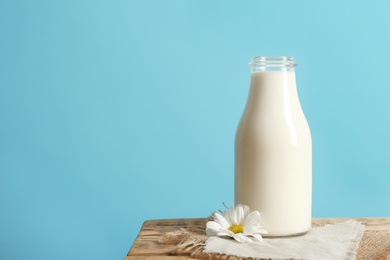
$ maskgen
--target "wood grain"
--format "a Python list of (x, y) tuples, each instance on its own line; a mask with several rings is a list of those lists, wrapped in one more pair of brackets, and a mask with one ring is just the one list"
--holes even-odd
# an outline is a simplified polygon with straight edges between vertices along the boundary
[[(172, 219), (150, 220), (145, 221), (138, 236), (134, 242), (130, 250), (124, 260), (183, 260), (194, 259), (186, 255), (171, 255), (170, 253), (175, 245), (166, 245), (159, 243), (159, 239), (164, 233), (179, 230), (182, 228), (189, 230), (194, 229), (204, 229), (207, 219), (203, 218), (193, 218), (191, 219)], [(353, 220), (357, 220), (366, 226), (365, 231), (381, 231), (386, 230), (390, 231), (390, 218), (353, 218)], [(317, 218), (312, 220), (313, 226), (321, 226), (327, 224), (336, 224), (347, 220), (351, 220), (351, 218)], [(388, 255), (384, 255), (382, 259), (387, 259)]]

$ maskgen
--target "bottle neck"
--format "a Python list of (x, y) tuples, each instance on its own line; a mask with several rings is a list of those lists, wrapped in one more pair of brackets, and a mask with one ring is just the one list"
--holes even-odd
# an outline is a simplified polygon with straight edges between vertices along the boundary
[(285, 56), (259, 56), (253, 58), (249, 64), (251, 68), (251, 84), (247, 104), (248, 111), (271, 110), (273, 111), (282, 110), (288, 111), (292, 109), (296, 110), (300, 110), (300, 106), (296, 88), (295, 69), (297, 65), (293, 57)]
[(284, 100), (285, 105), (291, 100), (298, 99), (296, 90), (295, 69), (297, 65), (293, 57), (287, 56), (258, 56), (251, 59), (249, 65), (251, 68), (251, 84), (249, 96), (249, 101), (258, 102), (262, 99), (261, 103), (268, 102), (278, 103)]
[(285, 114), (285, 117), (293, 111), (297, 111), (301, 110), (296, 87), (295, 71), (268, 71), (264, 72), (251, 72), (251, 82), (246, 108), (250, 113), (254, 113), (259, 115), (266, 111), (285, 111), (278, 115)]
[(257, 71), (251, 73), (250, 97), (257, 99), (269, 99), (275, 101), (277, 95), (281, 99), (291, 98), (295, 98), (297, 96), (295, 72), (293, 68), (292, 70), (278, 71)]
[(255, 56), (257, 57), (253, 57), (248, 65), (251, 67), (251, 72), (269, 72), (273, 71), (277, 72), (288, 71), (294, 71), (294, 68), (298, 65), (295, 61), (293, 57), (287, 56)]

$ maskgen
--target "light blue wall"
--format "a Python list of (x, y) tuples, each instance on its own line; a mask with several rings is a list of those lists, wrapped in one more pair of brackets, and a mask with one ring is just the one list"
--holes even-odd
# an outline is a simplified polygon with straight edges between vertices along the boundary
[(123, 259), (145, 219), (164, 218), (207, 217), (212, 211), (222, 208), (221, 201), (233, 204), (233, 143), (236, 126), (243, 110), (249, 86), (249, 70), (246, 64), (254, 55), (292, 55), (298, 60), (297, 81), (301, 103), (311, 127), (313, 140), (313, 217), (359, 217), (390, 216), (390, 168), (389, 164), (390, 130), (390, 1), (380, 1), (124, 1), (17, 1), (0, 0), (0, 259)]

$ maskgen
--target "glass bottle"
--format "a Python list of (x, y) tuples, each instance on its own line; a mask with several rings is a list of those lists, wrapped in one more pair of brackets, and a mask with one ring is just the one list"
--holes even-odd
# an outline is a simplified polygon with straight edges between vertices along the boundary
[(299, 101), (296, 87), (295, 68), (297, 64), (293, 57), (283, 56), (259, 56), (253, 58), (249, 64), (251, 68), (251, 80), (249, 93), (245, 109), (237, 128), (235, 144), (235, 203), (248, 205), (253, 210), (258, 210), (262, 217), (262, 226), (270, 233), (266, 236), (287, 236), (303, 234), (309, 230), (311, 226), (312, 176), (312, 147), (310, 130)]

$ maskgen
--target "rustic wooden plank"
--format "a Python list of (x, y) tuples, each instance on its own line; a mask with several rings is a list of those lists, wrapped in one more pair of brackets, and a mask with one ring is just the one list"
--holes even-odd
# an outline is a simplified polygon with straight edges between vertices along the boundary
[[(164, 245), (159, 243), (159, 239), (164, 233), (179, 230), (182, 228), (189, 230), (194, 229), (204, 229), (207, 219), (203, 218), (193, 218), (191, 219), (170, 219), (148, 220), (144, 222), (139, 234), (125, 259), (126, 260), (155, 260), (159, 259), (164, 260), (172, 259), (173, 260), (184, 260), (193, 259), (187, 255), (175, 256), (169, 254), (174, 246), (172, 245)], [(377, 231), (386, 230), (390, 230), (390, 218), (353, 218), (355, 220), (359, 221), (366, 226), (366, 230), (379, 230)], [(312, 222), (313, 226), (321, 226), (327, 224), (334, 224), (349, 220), (352, 218), (314, 218)]]
[[(140, 231), (140, 232), (128, 254), (128, 256), (135, 256), (139, 257), (150, 256), (154, 256), (158, 257), (165, 256), (170, 257), (173, 259), (180, 259), (175, 256), (168, 255), (170, 251), (174, 248), (174, 245), (165, 245), (158, 242), (161, 235), (167, 232), (171, 232), (183, 228), (190, 230), (196, 228), (203, 228), (208, 219), (196, 218), (192, 219), (173, 219), (153, 220), (149, 220), (145, 221)], [(187, 256), (179, 256), (183, 259), (192, 259)]]

